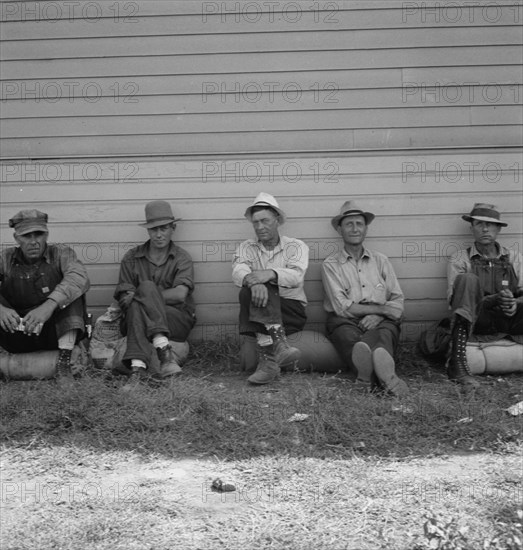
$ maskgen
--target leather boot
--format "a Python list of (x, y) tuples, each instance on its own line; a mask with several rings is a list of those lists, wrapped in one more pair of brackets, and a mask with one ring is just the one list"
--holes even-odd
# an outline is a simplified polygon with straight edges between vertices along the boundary
[(157, 348), (157, 353), (160, 363), (160, 378), (166, 378), (175, 375), (179, 374), (183, 371), (178, 363), (177, 363), (175, 355), (170, 344), (161, 348)]
[(273, 346), (258, 346), (258, 362), (256, 370), (247, 380), (252, 384), (256, 384), (260, 385), (269, 383), (277, 379), (280, 373), (280, 368), (276, 362), (272, 350)]
[(284, 329), (281, 325), (277, 325), (268, 329), (268, 333), (272, 337), (273, 343), (274, 359), (279, 367), (286, 366), (290, 366), (298, 362), (301, 356), (300, 350), (289, 345)]
[(128, 379), (125, 384), (121, 389), (124, 392), (131, 392), (135, 390), (139, 387), (141, 380), (141, 371), (146, 370), (141, 368), (136, 367), (132, 367)]
[(467, 320), (456, 314), (455, 323), (452, 332), (451, 349), (450, 356), (447, 362), (447, 374), (450, 380), (460, 385), (461, 389), (466, 393), (474, 391), (479, 387), (479, 383), (473, 377), (468, 365), (466, 355), (466, 346), (468, 338), (469, 328), (469, 324)]
[(57, 381), (57, 383), (65, 389), (73, 385), (74, 381), (73, 374), (71, 370), (71, 364), (72, 350), (64, 349), (60, 349), (56, 364), (55, 378)]

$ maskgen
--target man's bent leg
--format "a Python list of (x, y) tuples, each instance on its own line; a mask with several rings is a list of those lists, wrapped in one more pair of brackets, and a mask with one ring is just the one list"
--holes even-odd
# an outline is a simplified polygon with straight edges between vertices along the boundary
[[(293, 364), (299, 359), (301, 352), (296, 348), (289, 346), (282, 323), (281, 301), (277, 286), (266, 284), (268, 292), (268, 302), (265, 308), (252, 305), (252, 297), (250, 289), (242, 287), (239, 294), (240, 304), (240, 334), (250, 334), (254, 333), (257, 335), (258, 353), (260, 358), (259, 369), (272, 361), (262, 361), (262, 358), (266, 357), (276, 362), (278, 369), (277, 374), (272, 373), (272, 363), (270, 369), (264, 369), (264, 375), (254, 373), (249, 379), (252, 383), (266, 383), (276, 378), (280, 367)], [(263, 333), (270, 336), (267, 340), (261, 341)], [(273, 350), (261, 349), (270, 347), (272, 341)], [(269, 381), (267, 374), (270, 370), (272, 374)]]
[(491, 318), (492, 325), (494, 332), (503, 333), (514, 336), (523, 335), (523, 304), (517, 303), (516, 311), (514, 315), (510, 317), (504, 315), (502, 311), (494, 312)]
[(357, 375), (357, 382), (366, 388), (370, 388), (374, 380), (371, 350), (367, 343), (361, 341), (365, 333), (358, 325), (359, 320), (353, 319), (348, 319), (331, 314), (328, 318), (327, 323), (327, 335), (335, 347), (338, 353), (350, 370), (356, 371)]
[(280, 297), (281, 313), (282, 323), (287, 336), (303, 330), (307, 320), (306, 309), (302, 303), (296, 300)]
[(364, 332), (358, 325), (358, 320), (345, 318), (330, 314), (327, 320), (326, 329), (327, 335), (335, 347), (338, 353), (346, 365), (351, 369), (356, 369), (352, 359), (352, 354), (355, 344), (361, 340)]
[(242, 287), (239, 294), (240, 310), (240, 319), (239, 324), (240, 334), (267, 333), (265, 326), (267, 324), (281, 324), (282, 320), (281, 305), (277, 287), (275, 285), (265, 284), (268, 291), (268, 302), (266, 307), (257, 307), (252, 304), (252, 299), (251, 290), (246, 287)]
[(185, 342), (196, 322), (196, 318), (194, 313), (184, 306), (178, 307), (166, 306), (167, 321), (169, 330), (169, 339), (178, 342)]
[[(196, 318), (193, 312), (188, 309), (184, 304), (179, 307), (165, 306), (169, 329), (168, 338), (178, 342), (185, 342), (196, 321)], [(156, 350), (160, 363), (160, 377), (165, 378), (182, 373), (181, 365), (179, 365), (176, 354), (169, 343), (162, 347), (157, 347)]]
[(483, 292), (482, 292), (479, 278), (474, 273), (464, 273), (458, 275), (455, 280), (453, 286), (453, 292), (450, 302), (450, 306), (452, 311), (452, 315), (459, 315), (468, 321), (473, 325), (475, 323), (481, 307), (481, 303), (483, 299)]
[(489, 315), (485, 316), (486, 311), (483, 311), (483, 294), (479, 278), (474, 273), (465, 273), (457, 276), (453, 285), (453, 292), (450, 302), (452, 312), (451, 323), (451, 348), (450, 355), (447, 365), (447, 374), (449, 379), (459, 384), (466, 393), (475, 390), (479, 384), (473, 377), (468, 366), (466, 355), (466, 343), (480, 316), (478, 328), (488, 319)]
[(59, 355), (56, 365), (56, 377), (62, 377), (71, 378), (71, 362), (72, 352), (75, 344), (83, 335), (85, 328), (85, 297), (82, 296), (63, 309), (57, 310), (53, 316), (58, 342)]
[(374, 329), (366, 331), (363, 333), (361, 340), (369, 345), (372, 351), (378, 348), (383, 348), (394, 358), (398, 346), (400, 333), (400, 324), (386, 318)]
[(146, 364), (150, 357), (151, 343), (154, 336), (158, 334), (169, 335), (169, 328), (165, 303), (158, 287), (152, 281), (145, 281), (139, 286), (127, 311), (123, 328), (127, 338), (127, 347), (122, 362), (128, 366), (132, 360), (140, 360)]
[(408, 394), (408, 387), (405, 382), (398, 377), (395, 372), (395, 364), (394, 357), (399, 342), (400, 330), (400, 324), (389, 319), (385, 319), (374, 329), (366, 331), (362, 338), (362, 342), (366, 342), (372, 351), (372, 360), (374, 371), (382, 385), (387, 391), (399, 397)]

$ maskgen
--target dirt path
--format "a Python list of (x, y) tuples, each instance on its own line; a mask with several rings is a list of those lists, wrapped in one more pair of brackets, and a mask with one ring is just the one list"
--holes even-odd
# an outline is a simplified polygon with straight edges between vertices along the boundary
[[(325, 461), (311, 458), (279, 458), (263, 457), (241, 462), (223, 462), (215, 460), (143, 460), (133, 453), (89, 453), (69, 448), (42, 450), (4, 451), (1, 464), (2, 506), (2, 548), (122, 548), (181, 549), (212, 548), (242, 549), (255, 548), (411, 548), (415, 539), (421, 535), (424, 514), (455, 518), (479, 541), (493, 533), (493, 522), (496, 512), (510, 504), (521, 503), (521, 459), (518, 455), (500, 456), (487, 453), (419, 459), (399, 462), (361, 459)], [(212, 492), (211, 483), (217, 476), (234, 484), (237, 490), (229, 493)]]

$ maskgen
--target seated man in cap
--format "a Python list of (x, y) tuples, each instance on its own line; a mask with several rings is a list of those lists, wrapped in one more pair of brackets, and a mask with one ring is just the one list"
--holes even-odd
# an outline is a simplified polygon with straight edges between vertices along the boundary
[(36, 210), (22, 210), (9, 220), (9, 226), (14, 228), (14, 238), (19, 246), (3, 249), (0, 256), (0, 346), (10, 353), (21, 353), (45, 350), (59, 350), (55, 373), (66, 380), (71, 378), (71, 356), (74, 345), (82, 336), (85, 328), (85, 294), (89, 288), (89, 281), (86, 270), (72, 249), (63, 244), (48, 244), (47, 214)]
[(122, 361), (129, 369), (130, 379), (125, 389), (132, 389), (139, 382), (141, 374), (147, 369), (152, 349), (151, 344), (156, 350), (160, 364), (160, 376), (165, 378), (181, 373), (181, 368), (177, 362), (168, 339), (184, 343), (195, 323), (195, 309), (192, 294), (194, 287), (193, 264), (189, 254), (171, 241), (178, 219), (175, 219), (170, 204), (164, 201), (151, 201), (145, 207), (146, 222), (140, 225), (148, 230), (149, 240), (126, 253), (120, 267), (119, 281), (114, 294), (124, 314), (122, 322), (122, 331), (127, 337), (127, 347)]
[(325, 259), (322, 265), (322, 277), (325, 294), (324, 307), (328, 314), (326, 329), (328, 336), (347, 365), (356, 369), (359, 383), (368, 388), (378, 384), (396, 396), (408, 394), (408, 387), (395, 373), (394, 356), (399, 339), (404, 297), (391, 264), (385, 255), (365, 248), (364, 243), (369, 225), (376, 216), (359, 208), (354, 201), (347, 201), (342, 206), (339, 214), (330, 221), (343, 240), (343, 249)]
[(307, 302), (303, 287), (305, 274), (308, 266), (308, 246), (300, 240), (279, 235), (279, 228), (285, 221), (285, 214), (279, 207), (275, 198), (269, 194), (261, 192), (256, 198), (251, 206), (246, 209), (245, 216), (252, 224), (257, 238), (244, 241), (237, 249), (233, 262), (233, 282), (240, 288), (240, 334), (249, 335), (256, 335), (259, 360), (255, 373), (248, 378), (251, 384), (265, 384), (277, 379), (282, 366), (293, 365), (300, 357), (299, 350), (289, 345), (285, 336), (302, 330), (306, 322), (305, 306)]
[(451, 351), (447, 367), (447, 371), (449, 378), (459, 384), (465, 392), (473, 391), (479, 384), (471, 375), (466, 356), (466, 344), (471, 334), (484, 336), (490, 334), (493, 341), (509, 335), (519, 343), (523, 343), (523, 259), (520, 253), (502, 246), (496, 241), (501, 228), (508, 224), (501, 221), (499, 213), (492, 204), (476, 203), (469, 215), (463, 215), (462, 219), (470, 223), (470, 229), (475, 241), (471, 247), (454, 254), (449, 261), (447, 273), (449, 302), (452, 313), (451, 326)]

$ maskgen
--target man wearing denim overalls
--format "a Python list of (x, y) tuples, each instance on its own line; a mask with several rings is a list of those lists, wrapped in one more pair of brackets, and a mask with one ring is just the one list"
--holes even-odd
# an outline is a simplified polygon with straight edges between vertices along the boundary
[(519, 343), (523, 343), (523, 259), (521, 254), (500, 245), (496, 240), (502, 227), (506, 227), (507, 223), (502, 222), (496, 207), (490, 204), (476, 203), (470, 214), (461, 216), (465, 221), (470, 222), (474, 243), (471, 247), (454, 254), (449, 261), (447, 273), (449, 302), (452, 313), (452, 332), (451, 351), (447, 366), (447, 371), (449, 378), (459, 384), (465, 393), (475, 390), (480, 385), (472, 376), (466, 360), (466, 342), (472, 334), (495, 340), (508, 336)]
[(14, 238), (19, 246), (5, 248), (0, 255), (0, 346), (10, 353), (21, 353), (45, 350), (60, 350), (56, 366), (56, 375), (64, 380), (73, 380), (70, 369), (72, 351), (75, 343), (82, 337), (85, 326), (85, 294), (89, 288), (89, 281), (85, 267), (77, 258), (72, 248), (62, 244), (48, 244), (47, 214), (34, 209), (21, 211), (9, 220), (9, 226), (14, 229)]

